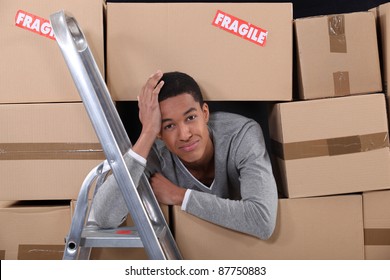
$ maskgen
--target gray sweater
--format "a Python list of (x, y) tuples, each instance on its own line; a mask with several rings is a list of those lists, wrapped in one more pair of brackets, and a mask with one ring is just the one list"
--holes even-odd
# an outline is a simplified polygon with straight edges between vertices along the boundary
[[(206, 186), (193, 177), (181, 162), (178, 157), (169, 152), (162, 141), (156, 140), (145, 166), (127, 154), (125, 160), (135, 183), (137, 185), (143, 171), (148, 175), (159, 172), (175, 184), (191, 190), (184, 211), (200, 218), (227, 228), (253, 235), (261, 239), (268, 239), (271, 235), (275, 226), (277, 210), (277, 189), (271, 165), (260, 126), (256, 121), (235, 114), (219, 112), (210, 115), (209, 126), (210, 134), (214, 143), (215, 159), (215, 176), (214, 181), (210, 187)], [(127, 209), (119, 189), (113, 176), (110, 176), (96, 194), (93, 205), (94, 218), (100, 227), (116, 227), (121, 223), (127, 214)]]

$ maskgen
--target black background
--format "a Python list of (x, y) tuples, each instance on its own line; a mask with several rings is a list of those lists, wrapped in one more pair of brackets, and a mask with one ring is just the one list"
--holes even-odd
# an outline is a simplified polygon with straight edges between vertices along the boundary
[[(268, 3), (275, 2), (288, 2), (293, 3), (293, 19), (312, 16), (365, 11), (390, 1), (378, 0), (297, 0), (295, 1), (244, 1), (247, 2), (264, 2)], [(268, 135), (268, 112), (271, 102), (257, 101), (207, 101), (211, 111), (226, 111), (240, 114), (256, 120), (262, 126), (266, 141), (267, 146), (269, 146)], [(131, 140), (133, 144), (138, 137), (141, 130), (141, 125), (138, 118), (138, 109), (137, 102), (133, 101), (121, 101), (116, 103), (118, 111)], [(109, 2), (142, 2), (140, 1), (122, 1), (106, 1)], [(228, 2), (226, 1), (194, 1), (197, 2)], [(142, 1), (145, 2), (159, 2), (157, 1)], [(296, 90), (294, 90), (293, 95), (296, 96)], [(295, 75), (295, 71), (295, 62), (293, 72)], [(294, 75), (294, 82), (297, 80)], [(240, 2), (238, 1), (229, 1), (232, 2)], [(294, 84), (294, 89), (296, 88)]]

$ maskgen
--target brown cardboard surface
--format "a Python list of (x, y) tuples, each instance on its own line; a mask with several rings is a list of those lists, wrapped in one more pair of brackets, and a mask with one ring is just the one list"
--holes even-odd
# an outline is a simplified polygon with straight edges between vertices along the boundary
[(77, 198), (81, 185), (89, 171), (105, 158), (100, 145), (82, 103), (46, 103), (42, 104), (0, 104), (0, 125), (1, 129), (0, 138), (0, 175), (2, 179), (0, 200), (31, 200), (54, 199), (68, 199)]
[(386, 101), (387, 105), (387, 112), (388, 120), (389, 130), (390, 128), (390, 95), (387, 95)]
[(272, 153), (276, 156), (275, 167), (280, 173), (279, 187), (287, 197), (304, 197), (357, 192), (390, 188), (390, 160), (388, 130), (384, 94), (367, 94), (361, 95), (316, 100), (281, 103), (274, 106), (270, 116), (270, 138), (278, 144)]
[(7, 204), (0, 207), (0, 223), (2, 226), (0, 230), (0, 250), (5, 251), (5, 260), (28, 259), (61, 259), (62, 255), (58, 250), (62, 245), (62, 252), (65, 244), (64, 239), (69, 230), (70, 224), (70, 207), (69, 202), (66, 204), (53, 205), (53, 201), (46, 206), (45, 202), (41, 202), (42, 206), (36, 203), (23, 202)]
[(390, 71), (390, 27), (389, 29), (390, 23), (390, 3), (386, 3), (379, 6), (376, 11), (378, 18), (378, 23), (380, 35), (380, 39), (379, 43), (381, 44), (381, 59), (382, 71), (383, 89), (386, 94), (389, 95), (388, 85), (390, 78), (389, 79)]
[(378, 92), (382, 89), (375, 16), (373, 12), (359, 12), (355, 13), (312, 17), (298, 19), (294, 21), (297, 49), (297, 65), (299, 92), (300, 99), (312, 99), (357, 94)]
[(365, 258), (372, 260), (381, 260), (379, 259), (389, 260), (390, 258), (390, 191), (374, 191), (372, 192), (367, 192), (363, 193), (363, 214), (364, 220), (365, 242)]
[(20, 260), (62, 260), (64, 251), (64, 245), (46, 245), (32, 244), (34, 245), (28, 244), (20, 244), (18, 250), (18, 255), (17, 259)]
[(364, 259), (362, 201), (361, 195), (340, 196), (296, 199), (279, 199), (277, 224), (274, 232), (269, 240), (263, 241), (251, 236), (227, 229), (207, 222), (184, 212), (178, 207), (173, 208), (175, 238), (184, 259), (267, 259), (271, 260), (276, 259), (288, 260), (301, 259), (309, 260), (314, 259), (327, 259), (331, 260), (346, 259)]
[[(86, 0), (82, 1), (72, 0), (51, 0), (39, 1), (13, 0), (6, 0), (1, 2), (0, 17), (0, 32), (1, 36), (0, 47), (0, 103), (58, 102), (81, 101), (57, 43), (53, 40), (20, 27), (16, 26), (17, 12), (20, 10), (48, 20), (51, 14), (63, 9), (72, 14), (76, 18), (88, 41), (89, 46), (94, 55), (95, 59), (100, 70), (104, 76), (104, 53), (103, 30), (103, 5), (101, 0)], [(34, 25), (35, 21), (29, 27), (35, 27), (41, 30), (38, 25)], [(25, 26), (30, 25), (26, 22)]]
[[(292, 100), (292, 7), (291, 3), (107, 3), (107, 83), (114, 100), (135, 100), (147, 78), (159, 68), (164, 72), (177, 71), (188, 73), (198, 82), (206, 100)], [(266, 44), (262, 47), (249, 41), (244, 37), (236, 36), (212, 24), (219, 10), (268, 31)]]
[(97, 138), (86, 112), (84, 106), (81, 102), (74, 103), (59, 103), (37, 104), (0, 104), (0, 125), (2, 132), (0, 135), (0, 143), (98, 143)]

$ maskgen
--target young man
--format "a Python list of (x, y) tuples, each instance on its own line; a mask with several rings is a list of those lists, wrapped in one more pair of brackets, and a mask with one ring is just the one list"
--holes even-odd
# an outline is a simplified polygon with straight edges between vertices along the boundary
[[(149, 176), (151, 185), (158, 202), (169, 205), (181, 205), (182, 210), (210, 222), (263, 239), (268, 239), (274, 230), (277, 211), (277, 190), (261, 129), (258, 123), (253, 120), (234, 114), (219, 112), (210, 114), (208, 106), (203, 100), (198, 84), (188, 75), (179, 72), (163, 73), (159, 70), (147, 80), (138, 98), (139, 116), (142, 126), (141, 134), (132, 148), (124, 157), (136, 185), (143, 171)], [(100, 188), (94, 199), (93, 209), (96, 222), (102, 227), (116, 227), (122, 223), (128, 212), (120, 191), (112, 175)]]

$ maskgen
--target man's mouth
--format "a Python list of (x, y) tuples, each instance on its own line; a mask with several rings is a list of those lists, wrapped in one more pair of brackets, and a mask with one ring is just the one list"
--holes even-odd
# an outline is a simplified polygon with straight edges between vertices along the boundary
[(190, 152), (194, 150), (195, 150), (199, 143), (199, 139), (198, 141), (194, 141), (186, 144), (179, 147), (180, 150), (182, 150), (186, 152)]

